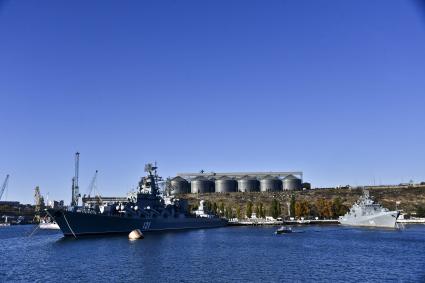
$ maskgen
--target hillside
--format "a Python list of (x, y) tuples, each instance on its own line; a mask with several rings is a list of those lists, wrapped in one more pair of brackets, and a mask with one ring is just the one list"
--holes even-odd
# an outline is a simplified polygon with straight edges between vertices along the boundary
[[(178, 197), (188, 198), (190, 206), (196, 207), (200, 199), (202, 199), (219, 206), (231, 209), (235, 214), (239, 207), (242, 215), (245, 215), (247, 205), (250, 201), (254, 207), (261, 203), (266, 210), (271, 207), (273, 199), (277, 200), (281, 207), (281, 216), (288, 216), (288, 211), (292, 196), (294, 196), (295, 202), (303, 203), (309, 206), (310, 216), (317, 216), (316, 210), (318, 201), (322, 201), (329, 202), (331, 206), (336, 200), (342, 204), (341, 213), (346, 211), (359, 197), (362, 193), (362, 189), (315, 189), (317, 190), (295, 191), (271, 192), (260, 192), (244, 193), (240, 192), (230, 193), (185, 194)], [(425, 186), (420, 186), (406, 187), (374, 187), (368, 188), (371, 196), (385, 207), (389, 209), (396, 209), (396, 201), (401, 202), (397, 207), (407, 214), (415, 213), (425, 207)]]

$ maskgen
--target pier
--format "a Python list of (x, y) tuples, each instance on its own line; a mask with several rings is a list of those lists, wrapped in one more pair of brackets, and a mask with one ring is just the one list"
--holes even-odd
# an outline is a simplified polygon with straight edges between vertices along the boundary
[(258, 219), (233, 219), (229, 220), (228, 225), (233, 226), (252, 226), (275, 225), (282, 225), (284, 221), (280, 220), (272, 220), (262, 219), (256, 218)]
[(412, 218), (408, 219), (397, 219), (397, 223), (408, 224), (425, 224), (425, 218)]
[(229, 220), (229, 225), (232, 226), (248, 226), (279, 225), (311, 225), (332, 224), (339, 224), (339, 221), (335, 219), (324, 219), (306, 220), (302, 219), (296, 220), (264, 219), (260, 218), (255, 218), (251, 219), (233, 219)]
[[(233, 219), (229, 220), (229, 226), (257, 226), (270, 225), (272, 226), (281, 225), (336, 225), (340, 224), (339, 220), (335, 219), (310, 219), (304, 220), (306, 219), (290, 220), (274, 220), (255, 218), (257, 219)], [(396, 223), (407, 224), (425, 224), (425, 218), (414, 218), (410, 219), (398, 219)]]
[(311, 225), (330, 224), (340, 224), (339, 220), (335, 219), (311, 219), (303, 220), (305, 219), (302, 219), (298, 220), (284, 220), (283, 223), (289, 225)]

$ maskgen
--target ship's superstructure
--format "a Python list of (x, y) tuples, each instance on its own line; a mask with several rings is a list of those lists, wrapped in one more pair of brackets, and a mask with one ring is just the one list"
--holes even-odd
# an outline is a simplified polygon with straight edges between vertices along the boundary
[(365, 190), (360, 198), (350, 209), (345, 215), (340, 217), (339, 220), (342, 225), (357, 226), (379, 227), (392, 228), (397, 228), (396, 223), (399, 212), (397, 211), (390, 211), (379, 204), (374, 202), (369, 196), (369, 192)]
[(147, 176), (141, 178), (137, 189), (137, 193), (128, 198), (126, 202), (119, 202), (107, 205), (97, 204), (90, 207), (85, 207), (73, 206), (68, 209), (48, 209), (48, 213), (53, 217), (60, 227), (65, 236), (73, 236), (95, 234), (124, 233), (129, 232), (135, 229), (139, 229), (144, 232), (149, 231), (202, 228), (219, 227), (227, 225), (227, 221), (216, 216), (202, 217), (190, 213), (187, 200), (173, 198), (164, 196), (160, 193), (158, 185), (163, 179), (157, 175), (157, 167), (150, 164), (146, 164), (145, 169)]

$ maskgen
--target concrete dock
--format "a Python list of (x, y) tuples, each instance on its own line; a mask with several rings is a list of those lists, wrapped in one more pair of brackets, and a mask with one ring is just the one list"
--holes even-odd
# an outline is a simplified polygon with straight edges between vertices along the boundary
[(253, 219), (233, 219), (229, 220), (229, 225), (236, 226), (247, 226), (270, 225), (284, 225), (282, 224), (289, 225), (309, 225), (332, 224), (339, 224), (339, 221), (334, 219), (328, 220), (276, 220), (264, 219), (257, 218)]
[(283, 223), (289, 225), (311, 225), (330, 224), (339, 224), (339, 220), (335, 219), (318, 219), (316, 220), (310, 219), (306, 220), (302, 219), (300, 220), (284, 220)]
[(425, 224), (425, 218), (412, 218), (410, 219), (399, 219), (398, 218), (397, 223), (408, 224)]
[[(276, 225), (314, 225), (335, 224), (333, 225), (340, 224), (338, 219), (309, 219), (287, 220), (274, 220), (257, 218), (252, 219), (233, 219), (229, 220), (229, 226), (247, 226)], [(398, 219), (396, 223), (409, 224), (425, 224), (425, 218), (415, 218), (411, 219)]]

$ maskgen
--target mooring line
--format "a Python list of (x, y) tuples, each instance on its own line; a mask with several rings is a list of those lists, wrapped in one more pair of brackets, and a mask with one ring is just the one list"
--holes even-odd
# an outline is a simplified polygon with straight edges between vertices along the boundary
[(75, 238), (76, 240), (77, 238), (68, 221), (66, 217), (64, 212), (63, 211), (63, 215), (66, 222), (70, 230)]
[(30, 235), (27, 236), (30, 237), (34, 234), (34, 233), (40, 226), (41, 225), (37, 225), (35, 229), (32, 231)]

